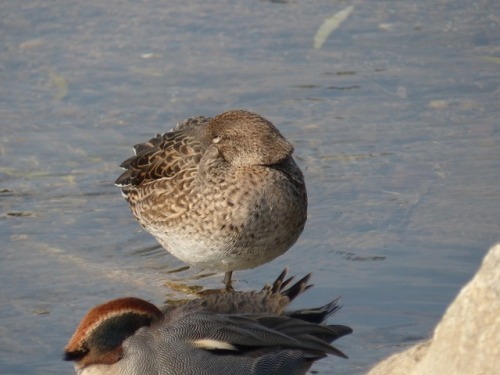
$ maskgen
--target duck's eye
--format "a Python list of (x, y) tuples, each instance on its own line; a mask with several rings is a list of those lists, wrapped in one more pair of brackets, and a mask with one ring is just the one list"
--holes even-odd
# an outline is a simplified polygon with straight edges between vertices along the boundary
[(212, 139), (212, 143), (216, 144), (220, 142), (221, 138), (220, 136), (217, 136)]

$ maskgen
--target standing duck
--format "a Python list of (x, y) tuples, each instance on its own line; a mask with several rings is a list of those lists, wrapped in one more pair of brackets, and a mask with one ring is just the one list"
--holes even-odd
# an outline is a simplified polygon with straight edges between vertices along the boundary
[(227, 290), (232, 290), (232, 271), (257, 267), (271, 261), (288, 250), (297, 240), (305, 225), (307, 214), (307, 196), (303, 175), (292, 157), (293, 147), (281, 134), (273, 124), (257, 114), (242, 110), (231, 110), (211, 118), (203, 117), (189, 118), (181, 122), (171, 131), (155, 137), (134, 147), (135, 155), (120, 164), (126, 170), (115, 182), (128, 202), (134, 216), (144, 229), (153, 235), (166, 250), (184, 262), (197, 267), (225, 272), (224, 282)]

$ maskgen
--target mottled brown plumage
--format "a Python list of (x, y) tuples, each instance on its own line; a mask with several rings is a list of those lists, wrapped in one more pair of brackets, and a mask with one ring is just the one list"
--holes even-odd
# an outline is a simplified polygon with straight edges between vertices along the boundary
[(293, 147), (270, 122), (256, 114), (241, 110), (233, 110), (219, 115), (213, 118), (197, 117), (184, 120), (172, 131), (135, 146), (136, 155), (121, 164), (126, 170), (115, 182), (121, 188), (135, 217), (144, 228), (154, 236), (166, 250), (186, 263), (200, 267), (226, 272), (226, 286), (231, 289), (231, 272), (254, 267), (269, 262), (289, 249), (297, 240), (304, 227), (307, 213), (307, 197), (303, 176), (292, 157)]
[[(163, 308), (164, 314), (182, 305), (182, 308), (196, 308), (203, 307), (215, 313), (234, 314), (240, 313), (251, 314), (264, 314), (280, 315), (284, 313), (285, 309), (294, 299), (305, 291), (313, 286), (308, 284), (311, 274), (308, 274), (292, 285), (288, 287), (294, 277), (286, 278), (288, 270), (285, 268), (272, 284), (267, 284), (259, 291), (237, 291), (209, 294), (202, 297), (189, 300), (179, 301), (175, 304), (170, 303)], [(337, 304), (337, 299), (333, 302)]]

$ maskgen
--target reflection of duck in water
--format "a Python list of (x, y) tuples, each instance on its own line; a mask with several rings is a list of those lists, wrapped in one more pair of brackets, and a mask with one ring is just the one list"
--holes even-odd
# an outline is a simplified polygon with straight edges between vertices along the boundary
[(188, 264), (219, 271), (224, 271), (226, 288), (231, 289), (232, 271), (252, 268), (270, 261), (287, 251), (296, 242), (304, 227), (307, 214), (307, 194), (302, 173), (292, 158), (293, 147), (270, 122), (256, 114), (241, 110), (231, 110), (213, 118), (197, 117), (184, 120), (173, 130), (134, 147), (136, 155), (123, 162), (121, 166), (127, 170), (116, 180), (116, 185), (120, 187), (135, 217), (144, 228), (154, 236), (167, 251)]
[(351, 328), (340, 325), (322, 325), (324, 321), (339, 309), (337, 299), (319, 308), (283, 313), (286, 306), (298, 295), (308, 288), (309, 275), (287, 289), (291, 279), (283, 280), (287, 272), (283, 272), (272, 286), (267, 286), (260, 292), (232, 292), (208, 296), (165, 308), (162, 312), (155, 306), (143, 300), (129, 297), (113, 300), (94, 308), (85, 316), (65, 349), (65, 359), (75, 361), (75, 368), (78, 374), (120, 374), (124, 375), (135, 374), (257, 374), (305, 374), (313, 362), (330, 354), (342, 357), (347, 357), (329, 343), (352, 332)]

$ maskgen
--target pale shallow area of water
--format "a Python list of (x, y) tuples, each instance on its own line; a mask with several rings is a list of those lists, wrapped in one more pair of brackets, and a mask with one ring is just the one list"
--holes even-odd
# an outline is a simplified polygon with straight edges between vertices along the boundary
[[(306, 177), (310, 201), (308, 224), (296, 245), (280, 258), (257, 269), (237, 272), (237, 289), (258, 289), (287, 266), (293, 274), (313, 273), (314, 288), (297, 300), (294, 307), (318, 306), (342, 294), (344, 307), (331, 321), (353, 326), (355, 333), (337, 342), (351, 359), (327, 358), (313, 366), (318, 374), (363, 374), (378, 360), (428, 337), (458, 290), (473, 275), (489, 246), (499, 240), (500, 198), (499, 98), (500, 6), (494, 1), (367, 1), (363, 2), (313, 1), (99, 1), (78, 2), (56, 1), (8, 1), (0, 3), (0, 224), (0, 374), (71, 374), (72, 365), (61, 360), (62, 350), (81, 317), (93, 305), (122, 295), (136, 295), (160, 304), (167, 298), (184, 298), (187, 294), (165, 287), (165, 281), (207, 288), (221, 287), (221, 275), (197, 278), (197, 269), (171, 273), (184, 265), (166, 253), (134, 220), (113, 181), (120, 174), (119, 163), (131, 155), (131, 146), (172, 127), (176, 122), (193, 115), (214, 115), (230, 108), (246, 108), (268, 117), (296, 147), (295, 157)], [(324, 19), (354, 3), (354, 11), (318, 50), (313, 48), (313, 37)]]

